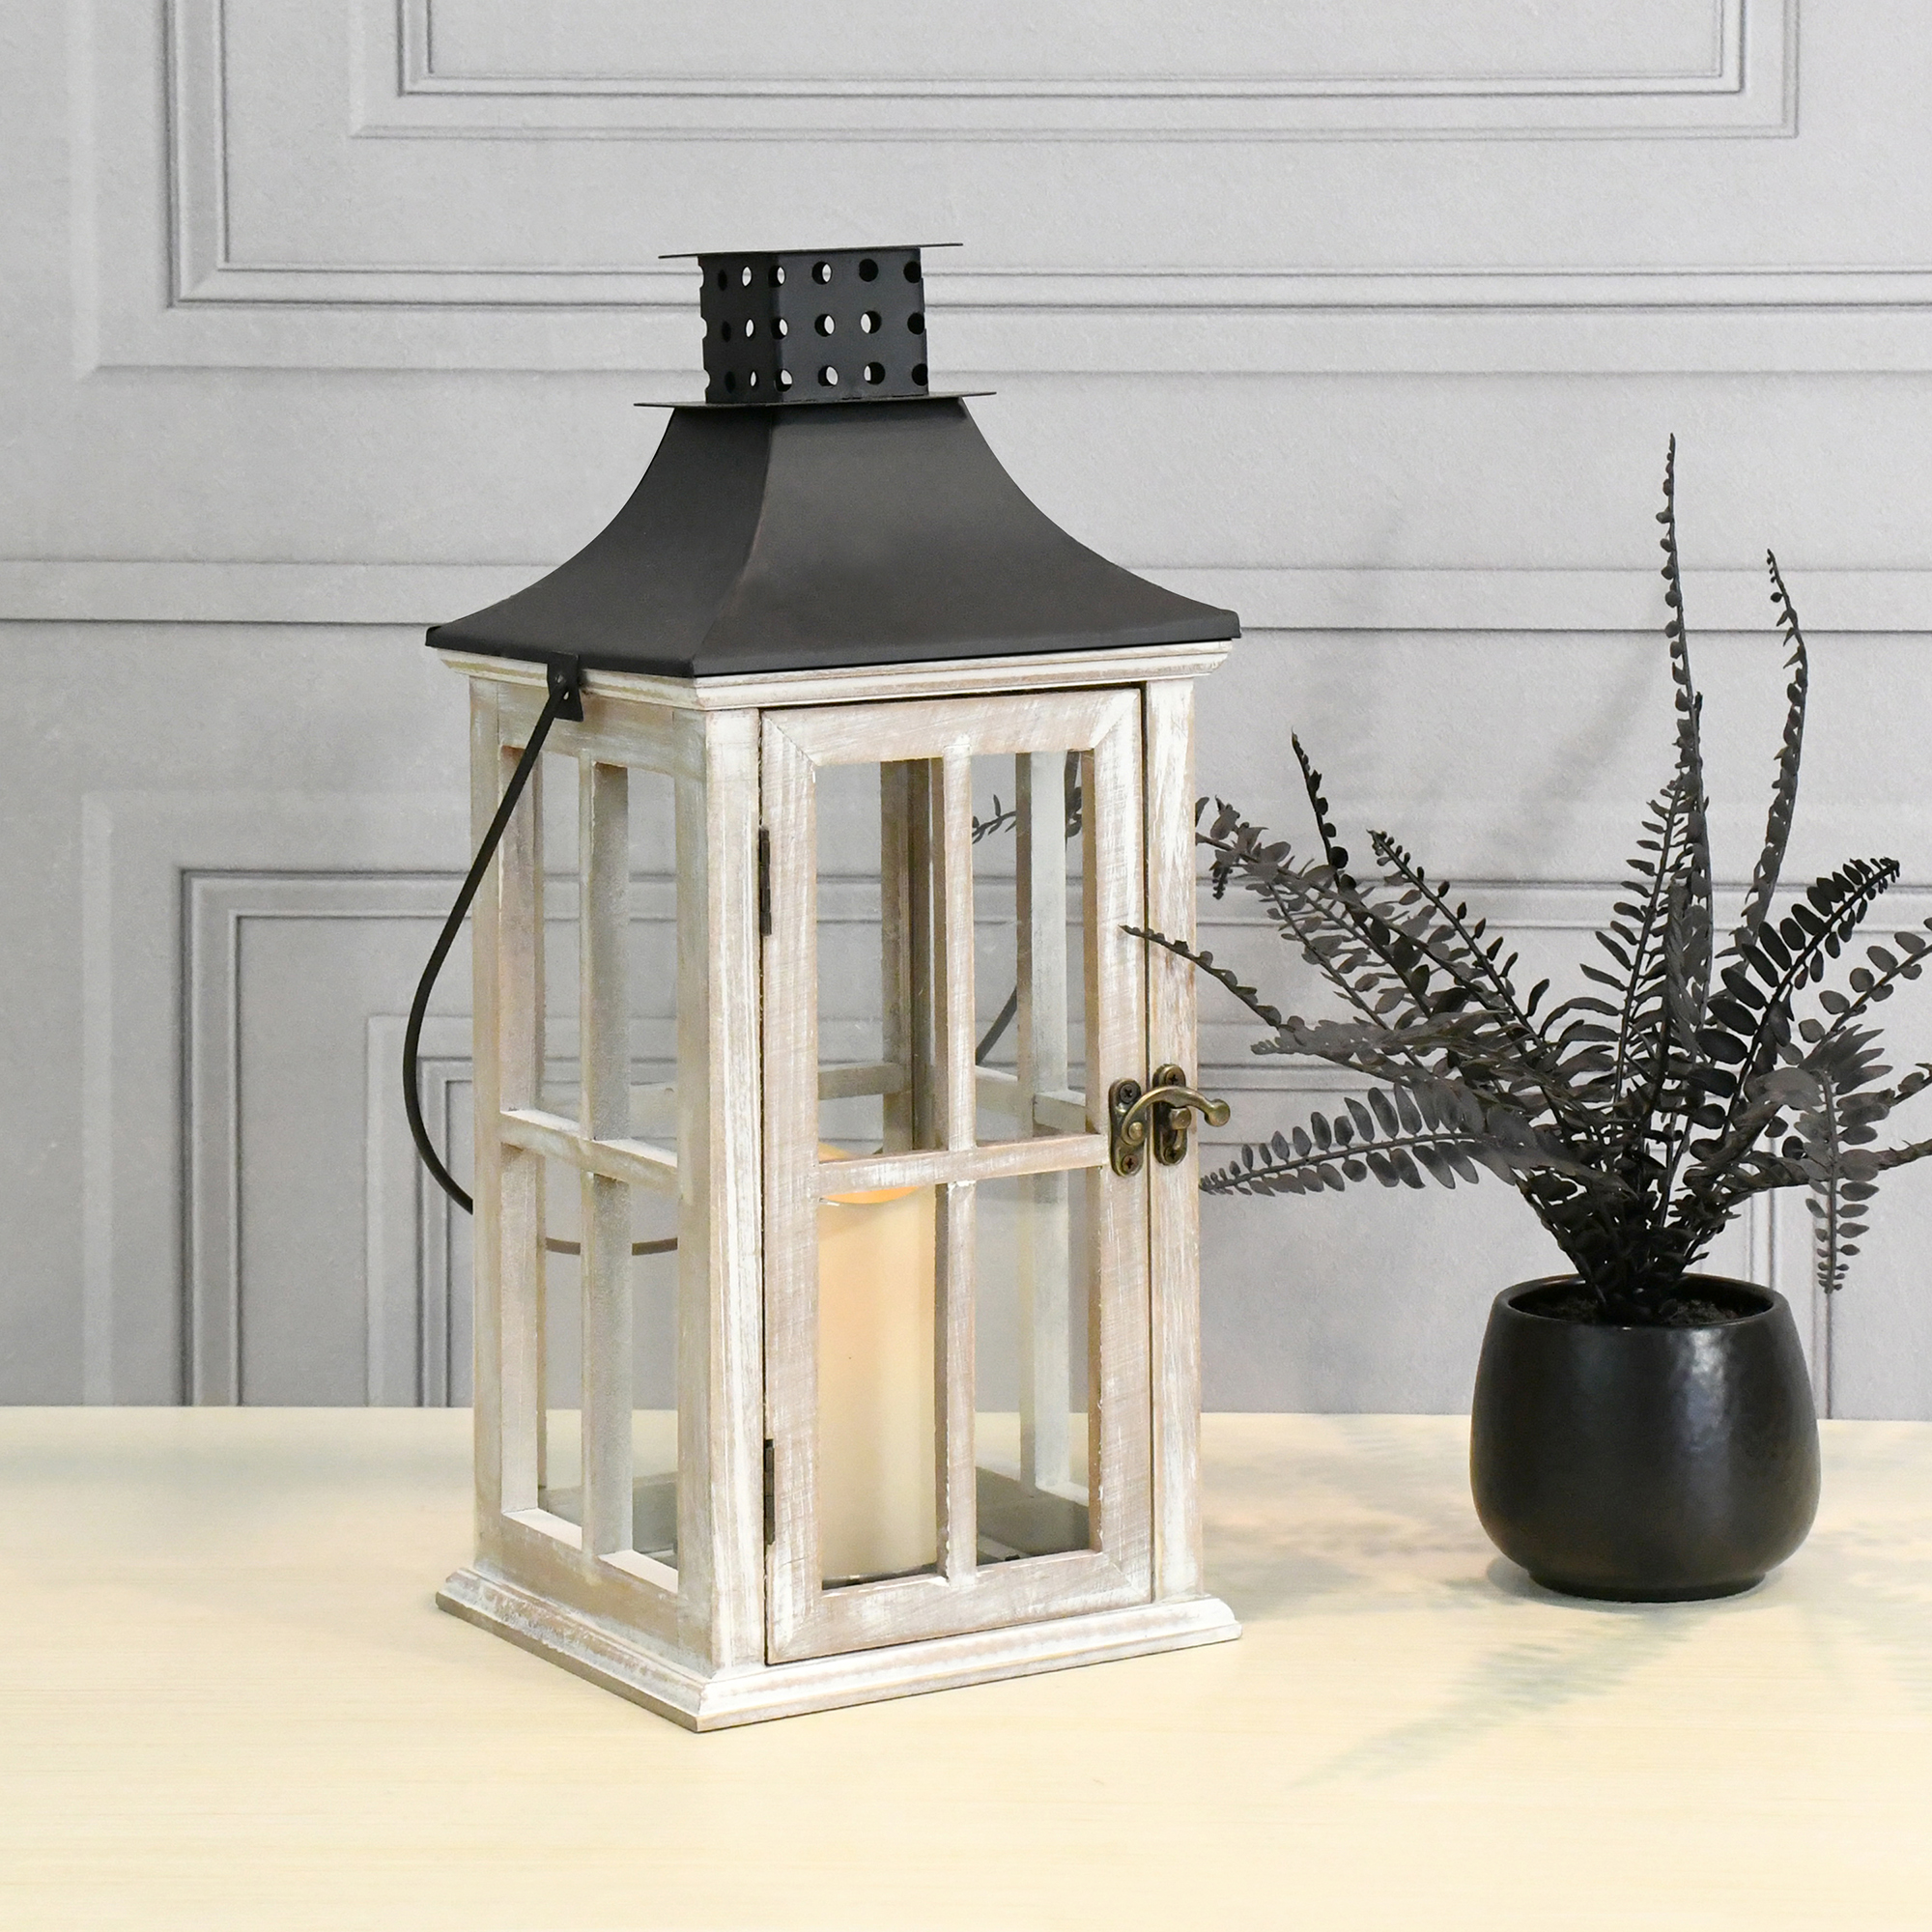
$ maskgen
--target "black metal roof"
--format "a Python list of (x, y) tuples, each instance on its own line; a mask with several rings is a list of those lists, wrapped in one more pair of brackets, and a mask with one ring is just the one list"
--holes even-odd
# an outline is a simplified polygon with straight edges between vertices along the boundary
[(427, 633), (430, 645), (529, 661), (575, 655), (584, 667), (686, 678), (1228, 639), (1240, 634), (1236, 615), (1163, 589), (1104, 559), (1065, 532), (1031, 502), (996, 459), (960, 399), (935, 397), (753, 409), (677, 407), (644, 477), (611, 524), (576, 555), (523, 592)]

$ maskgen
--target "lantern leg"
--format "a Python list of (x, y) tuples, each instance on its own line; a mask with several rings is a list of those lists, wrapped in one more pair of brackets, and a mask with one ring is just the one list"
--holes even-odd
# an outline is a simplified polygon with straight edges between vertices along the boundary
[(682, 1647), (725, 1670), (762, 1664), (765, 1655), (762, 1452), (765, 1435), (760, 1284), (759, 930), (757, 910), (758, 732), (753, 713), (716, 712), (680, 718), (686, 764), (676, 791), (677, 892), (678, 1412), (677, 1556)]
[[(1200, 1467), (1201, 1387), (1199, 1173), (1202, 1155), (1198, 1133), (1179, 1164), (1154, 1163), (1149, 1176), (1151, 1200), (1151, 1296), (1155, 1596), (1182, 1597), (1203, 1587)], [(1194, 794), (1192, 687), (1178, 682), (1149, 687), (1146, 697), (1149, 824), (1177, 828), (1191, 823)], [(1150, 1061), (1197, 1067), (1196, 980), (1187, 962), (1161, 949), (1149, 949)], [(1148, 867), (1148, 923), (1191, 944), (1195, 931), (1195, 856), (1191, 839), (1173, 835), (1151, 840)]]
[[(478, 964), (494, 982), (498, 1090), (495, 1094), (479, 1080), (478, 1161), (494, 1164), (499, 1199), (497, 1344), (499, 1371), (500, 1508), (508, 1513), (537, 1508), (546, 1485), (546, 1346), (544, 1163), (540, 1155), (501, 1145), (498, 1109), (540, 1106), (545, 1051), (541, 773), (506, 830), (497, 859), (498, 877), (494, 956)], [(514, 770), (522, 744), (501, 743), (498, 750), (498, 797)], [(490, 1225), (479, 1217), (478, 1243), (491, 1238)]]

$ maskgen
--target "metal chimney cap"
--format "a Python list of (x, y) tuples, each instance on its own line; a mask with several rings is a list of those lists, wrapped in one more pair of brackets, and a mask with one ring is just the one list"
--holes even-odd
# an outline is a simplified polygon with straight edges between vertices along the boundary
[(765, 407), (917, 399), (929, 394), (921, 244), (897, 244), (864, 248), (699, 253), (707, 404), (724, 407)]

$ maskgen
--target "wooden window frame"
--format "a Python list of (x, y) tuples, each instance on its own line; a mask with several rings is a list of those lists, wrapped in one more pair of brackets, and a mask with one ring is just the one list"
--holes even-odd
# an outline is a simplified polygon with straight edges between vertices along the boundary
[[(1142, 690), (1105, 688), (980, 697), (813, 706), (761, 714), (762, 819), (770, 843), (772, 930), (764, 940), (765, 1282), (766, 1425), (773, 1447), (772, 1547), (768, 1554), (768, 1657), (778, 1662), (1148, 1603), (1153, 1591), (1149, 1178), (1112, 1175), (1098, 1120), (1115, 1080), (1147, 1077), (1148, 972), (1143, 943), (1123, 932), (1146, 916)], [(938, 1187), (935, 1364), (939, 1555), (933, 1574), (825, 1588), (820, 1570), (816, 1491), (817, 1208), (826, 1194), (897, 1184)], [(1085, 1176), (1098, 1350), (1094, 1434), (1098, 1454), (1090, 1481), (1094, 1548), (980, 1567), (976, 1555), (973, 1322), (973, 1190), (980, 1180), (1054, 1173)], [(815, 771), (856, 762), (909, 771), (930, 790), (929, 809), (905, 814), (915, 840), (930, 825), (930, 851), (910, 867), (916, 885), (928, 876), (937, 902), (932, 965), (935, 1080), (927, 1149), (843, 1160), (819, 1159)], [(1089, 1117), (1072, 1132), (1063, 1067), (1028, 1065), (1034, 1122), (1055, 1131), (979, 1145), (978, 1098), (988, 1078), (974, 1063), (970, 758), (1009, 753), (1032, 757), (1079, 753), (1088, 809), (1084, 814)], [(1055, 892), (1048, 839), (1027, 839), (1022, 903)], [(890, 1077), (906, 1042), (891, 1037), (881, 1069), (845, 1069)], [(898, 947), (889, 902), (885, 944), (889, 962)], [(1031, 939), (1050, 950), (1045, 920), (1033, 920)], [(1032, 1361), (1030, 1373), (1050, 1378), (1052, 1361)]]

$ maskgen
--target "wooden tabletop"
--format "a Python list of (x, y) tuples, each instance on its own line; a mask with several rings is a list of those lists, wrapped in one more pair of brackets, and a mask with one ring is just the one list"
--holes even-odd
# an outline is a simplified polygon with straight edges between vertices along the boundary
[(431, 1591), (469, 1552), (468, 1414), (408, 1410), (0, 1410), (0, 1923), (12, 1928), (606, 1927), (1922, 1927), (1932, 1922), (1932, 1424), (1827, 1424), (1825, 1506), (1809, 1544), (1755, 1594), (1703, 1606), (1590, 1607), (1547, 1597), (1492, 1554), (1468, 1505), (1463, 1419), (1210, 1415), (1205, 1433), (1209, 1580), (1247, 1625), (1239, 1643), (694, 1737), (432, 1608)]

